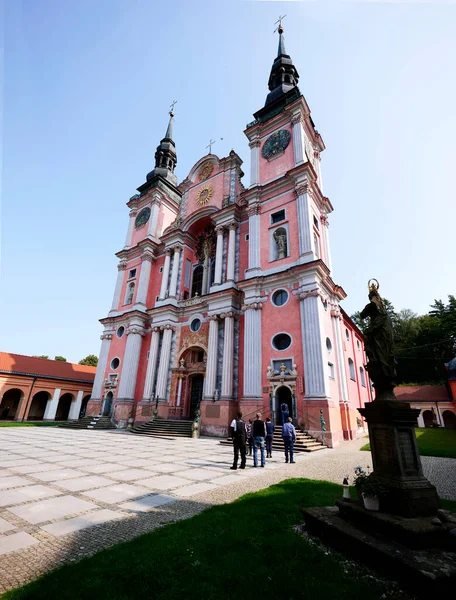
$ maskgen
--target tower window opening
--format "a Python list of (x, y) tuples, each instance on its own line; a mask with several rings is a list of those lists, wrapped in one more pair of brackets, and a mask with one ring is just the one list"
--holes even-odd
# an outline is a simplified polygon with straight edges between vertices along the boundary
[(366, 387), (366, 380), (364, 370), (364, 368), (362, 367), (359, 368), (360, 373), (361, 385), (364, 387)]
[(334, 364), (330, 362), (328, 362), (328, 366), (329, 376), (330, 378), (335, 379), (334, 366)]
[(135, 269), (131, 269), (129, 272), (128, 279), (132, 279), (132, 278), (136, 277), (136, 267)]
[(271, 224), (274, 224), (282, 221), (285, 220), (286, 216), (285, 209), (283, 209), (279, 211), (271, 214)]
[(315, 253), (318, 259), (321, 255), (320, 252), (320, 248), (319, 237), (315, 232), (314, 235), (314, 239)]
[(350, 358), (348, 358), (349, 371), (351, 380), (356, 381), (356, 377), (354, 363), (352, 359)]
[(319, 225), (317, 217), (314, 214), (313, 218), (314, 226), (317, 228), (315, 229), (319, 229)]
[(132, 303), (135, 289), (135, 282), (130, 282), (128, 285), (126, 294), (125, 303), (127, 305)]
[(202, 295), (202, 288), (204, 268), (203, 265), (197, 265), (193, 270), (193, 279), (192, 283), (191, 296), (193, 297), (197, 295), (200, 296)]

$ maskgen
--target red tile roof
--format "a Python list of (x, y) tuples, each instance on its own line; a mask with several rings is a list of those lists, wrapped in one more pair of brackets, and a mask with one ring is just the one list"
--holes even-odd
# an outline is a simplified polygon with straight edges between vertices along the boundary
[(31, 375), (39, 375), (45, 377), (90, 381), (94, 380), (96, 371), (96, 367), (87, 366), (65, 362), (21, 355), (4, 352), (0, 352), (0, 373), (17, 373)]
[(406, 402), (421, 401), (448, 401), (449, 397), (445, 386), (441, 385), (432, 386), (430, 385), (423, 385), (421, 386), (400, 386), (395, 388), (395, 394), (398, 400)]

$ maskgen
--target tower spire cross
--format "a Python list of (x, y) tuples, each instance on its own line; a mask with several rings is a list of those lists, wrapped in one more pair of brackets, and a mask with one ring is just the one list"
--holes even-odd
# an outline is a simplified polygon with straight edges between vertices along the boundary
[(205, 147), (208, 148), (209, 148), (209, 150), (208, 154), (211, 154), (212, 145), (216, 143), (216, 141), (211, 139), (210, 137), (210, 141), (209, 144)]
[(170, 114), (173, 114), (174, 112), (174, 106), (177, 102), (178, 101), (173, 101), (170, 106)]
[(288, 15), (284, 14), (286, 15), (279, 16), (278, 20), (275, 23), (275, 25), (279, 24), (278, 25), (274, 31), (274, 33), (279, 30), (279, 33), (281, 33), (282, 25), (282, 20)]

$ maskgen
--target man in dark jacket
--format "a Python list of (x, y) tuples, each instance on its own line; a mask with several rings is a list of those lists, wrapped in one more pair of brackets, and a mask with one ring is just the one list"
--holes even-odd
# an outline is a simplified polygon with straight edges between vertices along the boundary
[(241, 459), (240, 469), (245, 469), (246, 459), (246, 442), (247, 440), (245, 423), (242, 419), (242, 412), (237, 412), (237, 418), (232, 420), (230, 427), (233, 441), (234, 457), (233, 466), (229, 468), (232, 470), (236, 470), (240, 451)]
[(252, 430), (253, 438), (254, 442), (253, 455), (254, 467), (258, 467), (258, 461), (257, 454), (258, 448), (260, 448), (261, 456), (261, 467), (265, 467), (265, 443), (266, 429), (264, 421), (260, 419), (260, 413), (256, 413), (256, 418), (253, 423)]

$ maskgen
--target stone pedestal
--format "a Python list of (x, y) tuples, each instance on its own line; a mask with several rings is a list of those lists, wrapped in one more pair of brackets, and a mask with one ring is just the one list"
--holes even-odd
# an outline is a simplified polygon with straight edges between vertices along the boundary
[(358, 410), (368, 423), (370, 443), (373, 463), (373, 477), (386, 488), (385, 495), (380, 498), (380, 510), (408, 517), (413, 517), (435, 515), (439, 505), (439, 499), (435, 487), (424, 477), (415, 435), (415, 430), (420, 409), (411, 409), (409, 404), (396, 401), (393, 396), (391, 400), (377, 400)]

